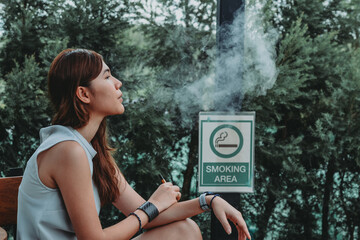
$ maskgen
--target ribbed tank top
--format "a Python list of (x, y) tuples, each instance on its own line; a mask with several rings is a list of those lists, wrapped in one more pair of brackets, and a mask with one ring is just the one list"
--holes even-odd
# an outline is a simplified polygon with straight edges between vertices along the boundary
[[(91, 175), (93, 175), (93, 164), (92, 160), (96, 152), (89, 142), (78, 132), (72, 128), (58, 125), (55, 125), (40, 129), (40, 145), (27, 163), (24, 173), (22, 181), (19, 188), (18, 201), (17, 230), (17, 240), (34, 239), (50, 239), (54, 240), (61, 239), (77, 239), (63, 200), (59, 189), (53, 189), (46, 186), (42, 183), (38, 175), (37, 156), (42, 152), (52, 147), (58, 143), (65, 141), (76, 141), (82, 146), (86, 153), (91, 171)], [(92, 182), (95, 201), (98, 215), (100, 211), (100, 199), (96, 185)]]

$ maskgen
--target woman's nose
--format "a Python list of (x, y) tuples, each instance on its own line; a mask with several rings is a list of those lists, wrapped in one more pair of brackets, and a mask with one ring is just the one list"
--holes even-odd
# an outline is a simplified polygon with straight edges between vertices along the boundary
[(117, 90), (121, 88), (122, 84), (123, 83), (119, 80), (115, 78), (115, 86)]

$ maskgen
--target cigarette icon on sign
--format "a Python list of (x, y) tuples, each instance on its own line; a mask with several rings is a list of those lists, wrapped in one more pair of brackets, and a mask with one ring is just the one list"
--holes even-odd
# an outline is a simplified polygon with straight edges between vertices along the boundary
[(228, 134), (225, 130), (224, 132), (221, 132), (219, 137), (217, 139), (216, 137), (215, 143), (215, 147), (220, 148), (235, 148), (239, 146), (236, 144), (223, 143), (219, 143), (219, 142), (223, 142), (228, 136)]

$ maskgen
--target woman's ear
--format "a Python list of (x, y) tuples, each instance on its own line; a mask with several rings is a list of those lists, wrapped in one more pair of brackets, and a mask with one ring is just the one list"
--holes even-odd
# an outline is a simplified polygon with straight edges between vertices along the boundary
[(90, 93), (88, 88), (82, 86), (78, 86), (76, 91), (76, 95), (79, 99), (81, 101), (88, 104), (89, 102), (90, 104)]

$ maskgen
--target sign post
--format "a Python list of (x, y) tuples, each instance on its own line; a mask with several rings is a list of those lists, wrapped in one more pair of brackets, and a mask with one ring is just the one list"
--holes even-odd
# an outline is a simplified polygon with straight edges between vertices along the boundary
[[(241, 24), (237, 27), (237, 31), (244, 32), (245, 12), (245, 0), (217, 0), (217, 32), (216, 36), (217, 42), (217, 57), (218, 61), (216, 64), (216, 83), (219, 88), (229, 83), (227, 74), (224, 75), (224, 71), (217, 71), (220, 69), (228, 68), (228, 66), (222, 64), (220, 60), (223, 56), (223, 54), (234, 50), (234, 44), (236, 44), (238, 53), (243, 57), (244, 51), (244, 34), (235, 42), (227, 42), (229, 26), (231, 26), (237, 12), (237, 18), (241, 18)], [(227, 235), (219, 222), (212, 212), (211, 221), (211, 240), (237, 240), (238, 238), (234, 226), (232, 225), (233, 230), (231, 235)], [(232, 100), (224, 102), (222, 98), (215, 99), (215, 108), (219, 111), (225, 111), (228, 109), (240, 109), (241, 104), (239, 102), (242, 97), (239, 92), (239, 96), (232, 96)], [(234, 185), (232, 187), (247, 189), (252, 192), (252, 185), (248, 186), (243, 182), (245, 175), (243, 174), (237, 178), (230, 178), (234, 175), (223, 174), (222, 181), (220, 176), (215, 183), (215, 177), (212, 184), (219, 185), (221, 180), (223, 183), (232, 181)], [(230, 192), (230, 187), (223, 186), (227, 192), (220, 193), (222, 197), (234, 207), (240, 210), (240, 194), (236, 192)], [(216, 174), (212, 171), (212, 166), (210, 166), (209, 173), (201, 176), (201, 179), (206, 181), (199, 183), (200, 189), (203, 190), (211, 188), (209, 181), (211, 182), (211, 174)], [(231, 151), (237, 151), (229, 146), (228, 145), (228, 150), (219, 146), (214, 146), (215, 150), (225, 155), (229, 155)], [(239, 168), (246, 166), (241, 163), (237, 165), (233, 165), (232, 159), (235, 157), (230, 158), (222, 161), (229, 161), (228, 170), (221, 168), (221, 170), (230, 171), (231, 167), (239, 166)], [(238, 67), (241, 73), (243, 70), (244, 66), (240, 63)], [(240, 183), (236, 185), (235, 180), (238, 180), (243, 183), (242, 187)], [(251, 167), (250, 172), (253, 170), (253, 162), (248, 166)], [(222, 186), (215, 186), (217, 189)], [(205, 167), (201, 165), (202, 169)], [(218, 169), (220, 170), (220, 165)]]
[[(255, 130), (255, 112), (241, 112), (232, 114), (220, 112), (199, 112), (199, 192), (209, 191), (223, 194), (246, 193), (252, 193), (254, 190), (254, 163), (255, 159), (254, 154)], [(232, 197), (229, 203), (236, 206), (241, 197), (238, 194), (238, 199)], [(212, 235), (217, 234), (226, 234), (223, 230), (218, 233), (212, 233)], [(212, 239), (224, 239), (219, 236)], [(236, 230), (233, 229), (233, 234), (237, 235)], [(212, 225), (217, 224), (212, 222)]]

